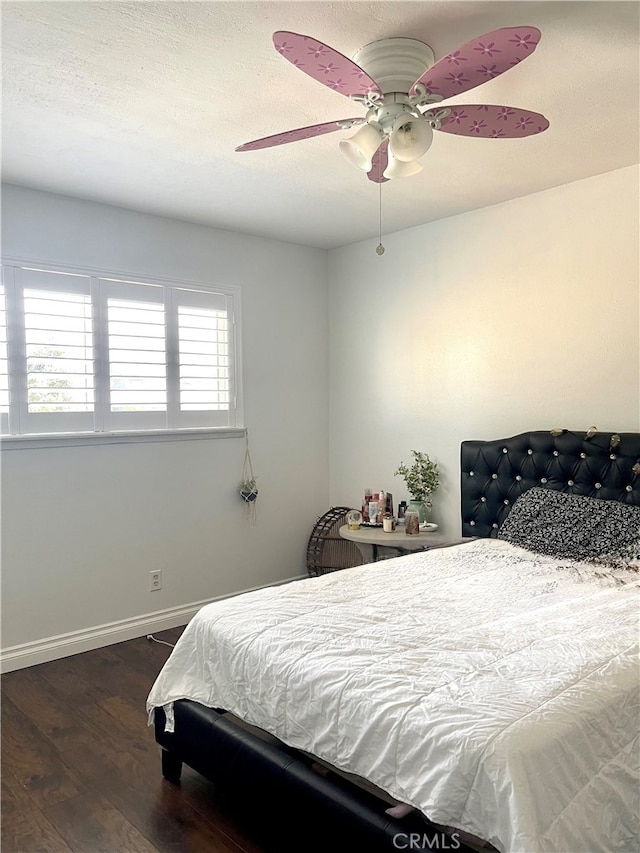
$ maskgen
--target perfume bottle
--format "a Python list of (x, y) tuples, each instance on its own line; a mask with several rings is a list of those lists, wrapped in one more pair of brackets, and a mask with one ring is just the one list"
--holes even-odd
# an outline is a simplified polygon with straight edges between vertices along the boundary
[(368, 523), (370, 521), (369, 514), (369, 504), (372, 499), (372, 493), (370, 488), (366, 488), (364, 492), (364, 497), (362, 507), (362, 511), (363, 521)]

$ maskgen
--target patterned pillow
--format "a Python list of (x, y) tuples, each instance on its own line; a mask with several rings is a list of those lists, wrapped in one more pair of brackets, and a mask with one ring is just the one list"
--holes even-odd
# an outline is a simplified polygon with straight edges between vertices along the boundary
[(616, 501), (599, 499), (540, 488), (532, 488), (518, 497), (496, 537), (529, 550), (562, 558), (602, 562), (624, 562), (640, 549), (640, 507), (623, 504)]

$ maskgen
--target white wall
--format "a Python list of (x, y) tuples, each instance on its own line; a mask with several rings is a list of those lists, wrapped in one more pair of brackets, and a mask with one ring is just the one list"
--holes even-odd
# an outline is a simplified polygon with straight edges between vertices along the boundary
[[(328, 507), (327, 252), (232, 233), (6, 185), (3, 189), (3, 254), (23, 258), (210, 283), (238, 284), (242, 289), (245, 422), (249, 428), (253, 462), (260, 486), (256, 526), (249, 526), (236, 486), (242, 473), (244, 439), (229, 439), (35, 450), (2, 451), (2, 579), (4, 648), (187, 604), (305, 573), (305, 545), (316, 517)], [(163, 568), (163, 590), (148, 592), (149, 570)]]
[(330, 502), (357, 505), (365, 487), (390, 489), (396, 498), (408, 497), (403, 480), (392, 475), (401, 461), (410, 461), (410, 449), (424, 450), (439, 462), (444, 480), (434, 502), (433, 518), (451, 533), (459, 534), (459, 445), (466, 438), (495, 439), (534, 429), (565, 428), (637, 431), (640, 427), (639, 232), (638, 167), (631, 167), (384, 237), (385, 255), (375, 255), (376, 239), (330, 252)]

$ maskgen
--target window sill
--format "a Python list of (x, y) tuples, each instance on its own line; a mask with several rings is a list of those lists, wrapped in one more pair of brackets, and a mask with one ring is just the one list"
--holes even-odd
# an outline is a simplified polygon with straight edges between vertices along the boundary
[(106, 433), (71, 433), (49, 434), (33, 434), (16, 436), (8, 435), (0, 437), (0, 450), (5, 451), (41, 449), (63, 447), (120, 444), (203, 440), (245, 437), (245, 428), (203, 428), (176, 430), (125, 431)]

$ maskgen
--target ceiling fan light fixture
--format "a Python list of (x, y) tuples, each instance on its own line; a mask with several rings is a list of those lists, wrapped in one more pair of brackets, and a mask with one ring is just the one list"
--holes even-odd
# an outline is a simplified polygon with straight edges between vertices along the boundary
[(402, 161), (398, 159), (389, 151), (388, 159), (388, 163), (383, 173), (383, 177), (389, 179), (409, 177), (419, 173), (423, 170), (422, 164), (416, 160), (409, 162)]
[(412, 162), (425, 154), (431, 146), (433, 136), (433, 132), (430, 122), (426, 119), (409, 115), (400, 115), (395, 122), (390, 137), (389, 149), (395, 159), (404, 162)]
[(350, 139), (342, 140), (339, 144), (340, 151), (349, 163), (364, 172), (369, 172), (372, 167), (372, 160), (382, 141), (383, 135), (379, 127), (372, 123), (366, 123)]
[(352, 60), (323, 42), (310, 36), (283, 30), (273, 32), (273, 44), (280, 55), (314, 80), (367, 108), (366, 117), (349, 117), (298, 128), (253, 140), (238, 146), (237, 151), (253, 151), (311, 138), (357, 125), (362, 125), (351, 139), (341, 141), (339, 147), (345, 159), (375, 183), (382, 183), (392, 177), (404, 177), (422, 171), (417, 162), (431, 147), (433, 131), (474, 138), (495, 139), (517, 139), (541, 133), (550, 126), (545, 115), (525, 109), (498, 104), (457, 104), (442, 108), (442, 103), (508, 71), (533, 54), (541, 38), (540, 30), (536, 26), (523, 25), (498, 28), (468, 41), (436, 62), (433, 49), (416, 39), (397, 38), (383, 39), (364, 46)]

